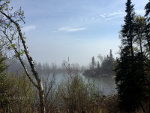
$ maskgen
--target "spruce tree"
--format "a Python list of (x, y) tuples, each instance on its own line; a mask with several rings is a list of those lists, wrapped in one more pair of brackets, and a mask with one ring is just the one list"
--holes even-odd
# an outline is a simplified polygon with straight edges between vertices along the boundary
[(145, 9), (146, 13), (145, 11), (146, 24), (147, 22), (145, 29), (146, 36), (147, 44), (150, 52), (150, 15), (149, 17), (150, 11), (150, 1), (146, 4)]
[[(139, 54), (135, 54), (134, 52), (134, 48), (133, 44), (135, 36), (135, 21), (134, 4), (133, 6), (131, 0), (127, 0), (126, 7), (126, 11), (125, 9), (126, 15), (124, 20), (125, 24), (122, 27), (121, 33), (122, 43), (121, 48), (120, 57), (121, 58), (117, 59), (117, 65), (115, 70), (116, 72), (116, 83), (118, 91), (119, 102), (119, 106), (122, 111), (130, 112), (134, 112), (139, 106), (142, 106), (143, 110), (144, 110), (142, 103), (141, 103), (144, 97), (145, 93), (144, 93), (145, 91), (143, 87), (145, 82), (144, 72), (143, 67), (143, 65), (141, 65), (141, 61), (143, 63), (141, 60), (141, 53)], [(138, 67), (139, 65), (141, 69), (139, 71), (139, 67)]]
[[(150, 1), (146, 4), (145, 9), (146, 13), (145, 11), (146, 24), (145, 31), (146, 35), (146, 39), (147, 43), (146, 44), (148, 47), (148, 53), (150, 53)], [(148, 98), (149, 103), (148, 107), (149, 105), (149, 113), (150, 113), (150, 70), (149, 72), (150, 66), (150, 54), (147, 61), (147, 68), (146, 66), (147, 70), (146, 68), (147, 75), (148, 85), (147, 83), (148, 87), (148, 94), (149, 100)]]
[(93, 55), (91, 65), (91, 69), (94, 70), (96, 65), (95, 59)]

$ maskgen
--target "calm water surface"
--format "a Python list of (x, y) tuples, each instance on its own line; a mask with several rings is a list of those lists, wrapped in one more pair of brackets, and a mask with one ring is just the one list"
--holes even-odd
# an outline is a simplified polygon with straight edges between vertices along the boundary
[[(94, 82), (95, 85), (102, 94), (107, 95), (115, 94), (116, 92), (116, 87), (114, 78), (111, 76), (112, 77), (105, 76), (107, 77), (92, 78), (86, 77), (81, 74), (80, 76), (82, 77), (85, 82)], [(55, 77), (55, 83), (59, 85), (59, 84), (68, 79), (68, 75), (66, 74), (58, 73), (60, 74), (55, 74), (54, 79)], [(51, 74), (49, 77), (49, 79), (50, 81), (53, 77)]]

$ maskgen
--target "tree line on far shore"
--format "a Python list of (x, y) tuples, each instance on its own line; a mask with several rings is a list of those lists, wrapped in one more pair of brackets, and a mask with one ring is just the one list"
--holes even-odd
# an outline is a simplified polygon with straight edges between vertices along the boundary
[(109, 54), (110, 55), (108, 55), (104, 57), (100, 55), (98, 55), (98, 57), (99, 61), (95, 61), (95, 57), (93, 56), (91, 60), (91, 62), (89, 68), (90, 69), (87, 69), (82, 73), (86, 76), (91, 77), (95, 77), (110, 76), (110, 77), (114, 76), (115, 72), (114, 73), (115, 60), (112, 53), (112, 51), (111, 49)]

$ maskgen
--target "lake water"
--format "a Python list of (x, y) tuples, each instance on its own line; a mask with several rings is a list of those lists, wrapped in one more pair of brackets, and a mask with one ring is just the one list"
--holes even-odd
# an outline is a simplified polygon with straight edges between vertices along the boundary
[[(99, 92), (100, 92), (105, 95), (117, 94), (116, 93), (116, 87), (114, 78), (111, 76), (110, 77), (106, 76), (97, 78), (92, 78), (86, 77), (81, 74), (80, 76), (82, 77), (85, 82), (94, 82), (94, 83), (96, 87), (97, 89), (98, 87)], [(60, 74), (55, 74), (54, 76), (56, 85), (57, 84), (59, 84), (68, 79), (68, 75), (66, 74), (58, 73)], [(50, 76), (46, 79), (52, 80), (53, 76), (52, 75), (48, 75)]]

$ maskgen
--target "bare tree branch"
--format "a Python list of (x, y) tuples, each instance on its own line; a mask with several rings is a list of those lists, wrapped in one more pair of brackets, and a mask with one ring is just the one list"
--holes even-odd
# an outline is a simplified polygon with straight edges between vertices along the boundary
[[(30, 55), (28, 48), (26, 44), (26, 42), (22, 33), (20, 25), (18, 24), (18, 20), (16, 20), (16, 21), (11, 18), (12, 17), (8, 15), (1, 10), (0, 9), (0, 13), (6, 17), (10, 22), (11, 23), (15, 25), (14, 27), (16, 28), (19, 36), (18, 39), (19, 37), (22, 42), (25, 54), (27, 58), (31, 68), (31, 70), (37, 82), (38, 87), (37, 88), (39, 92), (40, 101), (41, 113), (45, 113), (45, 98), (44, 94), (43, 85), (41, 81), (40, 77), (37, 72), (35, 68), (35, 65), (31, 56)], [(23, 68), (26, 69), (25, 71), (27, 72), (27, 68)], [(21, 20), (24, 18), (20, 17)], [(22, 61), (21, 58), (20, 61)], [(23, 61), (22, 64), (24, 64)], [(19, 54), (18, 57), (20, 56)], [(32, 80), (31, 77), (30, 79)], [(34, 83), (33, 80), (32, 82)], [(34, 85), (36, 85), (35, 83)]]
[[(30, 76), (30, 75), (25, 65), (25, 64), (22, 59), (18, 51), (17, 52), (17, 48), (13, 46), (13, 48), (19, 59), (19, 60), (21, 63), (27, 76), (32, 83), (36, 88), (40, 88), (38, 86), (33, 80)], [(10, 43), (11, 44), (13, 44), (11, 40), (9, 38), (5, 31), (3, 32), (7, 39)]]

